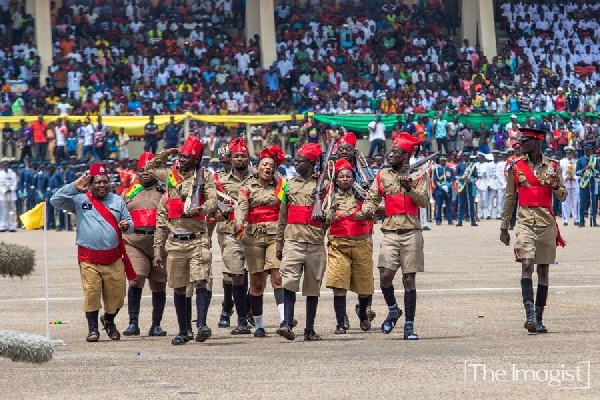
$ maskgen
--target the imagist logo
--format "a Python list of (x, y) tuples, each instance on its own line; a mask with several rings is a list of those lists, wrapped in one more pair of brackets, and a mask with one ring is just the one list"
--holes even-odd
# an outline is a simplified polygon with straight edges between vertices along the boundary
[(575, 363), (565, 363), (548, 365), (547, 367), (541, 367), (537, 366), (533, 367), (520, 364), (510, 364), (501, 366), (495, 365), (489, 365), (485, 362), (469, 360), (464, 360), (464, 385), (515, 383), (532, 384), (545, 384), (552, 388), (559, 389), (578, 389), (583, 390), (590, 389), (590, 361), (583, 361)]

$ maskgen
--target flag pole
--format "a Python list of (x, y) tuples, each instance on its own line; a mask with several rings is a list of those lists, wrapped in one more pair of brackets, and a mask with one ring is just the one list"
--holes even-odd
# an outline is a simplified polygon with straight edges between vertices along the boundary
[(46, 335), (48, 340), (50, 340), (50, 325), (49, 302), (49, 287), (48, 264), (48, 257), (47, 234), (47, 205), (44, 201), (44, 229), (43, 234), (44, 256), (44, 263), (45, 285), (45, 303), (46, 325)]

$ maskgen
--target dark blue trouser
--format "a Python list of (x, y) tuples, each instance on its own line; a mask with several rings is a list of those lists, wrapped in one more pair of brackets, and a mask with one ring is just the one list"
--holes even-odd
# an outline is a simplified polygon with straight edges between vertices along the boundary
[(441, 224), (442, 220), (442, 209), (445, 203), (446, 208), (445, 213), (446, 218), (449, 224), (452, 223), (452, 209), (451, 194), (446, 192), (442, 189), (436, 187), (434, 194), (436, 205), (436, 216), (435, 216), (437, 224)]
[(50, 202), (50, 196), (46, 196), (46, 211), (47, 225), (47, 229), (54, 229), (56, 225), (55, 220), (55, 209)]
[[(71, 220), (71, 216), (68, 212), (63, 210), (59, 210), (58, 213), (58, 218), (59, 222), (58, 229), (62, 230), (65, 229), (71, 230), (72, 228)], [(66, 219), (66, 223), (65, 225), (65, 221)]]
[(473, 193), (473, 189), (472, 184), (468, 184), (464, 189), (458, 196), (458, 214), (457, 218), (460, 225), (463, 219), (466, 214), (468, 209), (471, 224), (475, 224), (475, 197)]
[(593, 226), (596, 222), (597, 204), (597, 196), (594, 190), (591, 189), (591, 187), (595, 187), (595, 182), (591, 182), (585, 189), (580, 187), (579, 198), (580, 203), (579, 216), (579, 220), (581, 225), (585, 225), (585, 214), (590, 207), (589, 217), (590, 215), (590, 221)]

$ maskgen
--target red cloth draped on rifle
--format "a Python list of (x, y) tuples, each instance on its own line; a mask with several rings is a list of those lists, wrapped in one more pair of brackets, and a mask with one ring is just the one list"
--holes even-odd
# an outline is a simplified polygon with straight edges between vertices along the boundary
[(117, 233), (119, 240), (119, 246), (121, 254), (121, 257), (123, 261), (126, 275), (128, 280), (133, 280), (137, 278), (137, 275), (127, 254), (121, 231), (119, 227), (116, 219), (110, 210), (103, 204), (97, 199), (93, 198), (90, 192), (87, 192), (86, 195), (94, 207), (100, 214), (113, 228)]
[[(554, 219), (557, 231), (556, 245), (563, 247), (567, 244), (561, 235), (559, 228), (552, 210), (552, 188), (547, 185), (542, 185), (537, 178), (535, 174), (525, 160), (521, 159), (514, 164), (513, 170), (515, 182), (518, 193), (520, 206), (533, 206), (542, 207), (546, 209)], [(529, 184), (529, 186), (519, 186), (518, 181), (518, 171), (521, 171)], [(552, 168), (556, 169), (557, 165), (554, 162)]]

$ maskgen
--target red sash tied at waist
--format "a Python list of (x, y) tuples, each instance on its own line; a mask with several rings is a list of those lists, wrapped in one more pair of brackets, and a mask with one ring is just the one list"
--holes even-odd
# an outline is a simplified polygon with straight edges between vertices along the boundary
[(78, 245), (78, 261), (83, 262), (102, 265), (108, 265), (112, 264), (121, 258), (121, 251), (119, 246), (115, 248), (107, 250), (99, 250), (89, 249)]
[(330, 226), (330, 235), (340, 237), (344, 237), (364, 235), (370, 235), (373, 230), (373, 222), (368, 220), (354, 220), (354, 216), (360, 211), (363, 202), (360, 202), (348, 217), (336, 211), (336, 215), (339, 219), (332, 222)]
[[(167, 198), (165, 194), (165, 202), (167, 206), (168, 212), (168, 219), (172, 219), (181, 218), (184, 214), (184, 201), (180, 198)], [(190, 218), (192, 219), (202, 221), (206, 220), (206, 215), (198, 215)]]
[(314, 221), (311, 217), (313, 209), (313, 206), (289, 205), (288, 207), (287, 224), (294, 224), (309, 225), (315, 227), (321, 227), (322, 225), (319, 221)]
[(552, 188), (549, 186), (518, 186), (518, 202), (520, 206), (540, 207), (547, 208), (552, 208)]
[(386, 217), (401, 214), (405, 214), (414, 216), (418, 216), (419, 209), (417, 205), (410, 196), (400, 193), (386, 196), (385, 192), (381, 183), (381, 176), (378, 172), (376, 179), (379, 191), (385, 201), (385, 209)]
[(156, 227), (157, 209), (138, 209), (130, 211), (130, 214), (136, 228), (141, 227)]
[(279, 203), (271, 206), (260, 206), (250, 209), (246, 219), (248, 224), (252, 224), (264, 222), (277, 222), (279, 217), (279, 213), (280, 207)]

